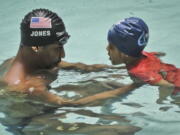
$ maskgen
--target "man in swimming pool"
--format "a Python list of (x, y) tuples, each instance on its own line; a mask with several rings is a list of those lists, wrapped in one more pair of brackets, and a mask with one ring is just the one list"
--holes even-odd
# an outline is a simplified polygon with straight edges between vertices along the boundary
[(115, 65), (124, 63), (125, 64), (129, 74), (134, 81), (138, 83), (147, 83), (152, 85), (170, 87), (168, 88), (172, 88), (176, 87), (173, 93), (175, 93), (180, 90), (180, 69), (175, 67), (176, 66), (172, 65), (161, 62), (161, 60), (157, 57), (158, 53), (154, 52), (151, 53), (143, 51), (148, 42), (149, 34), (149, 30), (147, 25), (142, 19), (135, 17), (131, 17), (123, 20), (114, 25), (109, 29), (108, 34), (108, 40), (109, 44), (107, 48), (108, 54), (110, 57), (111, 62)]
[[(3, 79), (8, 85), (10, 90), (18, 92), (26, 93), (33, 96), (38, 97), (39, 99), (47, 101), (58, 105), (83, 104), (94, 101), (95, 100), (108, 98), (118, 94), (124, 93), (130, 90), (135, 85), (130, 85), (121, 89), (115, 91), (107, 93), (107, 92), (85, 98), (86, 102), (82, 99), (75, 101), (68, 100), (53, 94), (47, 91), (47, 87), (51, 81), (55, 79), (57, 74), (56, 73), (59, 68), (67, 68), (80, 69), (90, 71), (101, 69), (108, 67), (107, 65), (102, 65), (98, 64), (94, 65), (87, 65), (80, 63), (68, 63), (60, 60), (65, 57), (65, 54), (63, 46), (67, 41), (69, 37), (68, 33), (66, 31), (65, 26), (61, 18), (57, 14), (46, 9), (36, 9), (29, 13), (25, 16), (21, 23), (21, 41), (19, 49), (17, 54), (15, 58), (10, 61), (10, 66), (8, 70), (4, 75)], [(114, 92), (117, 93), (113, 95)]]

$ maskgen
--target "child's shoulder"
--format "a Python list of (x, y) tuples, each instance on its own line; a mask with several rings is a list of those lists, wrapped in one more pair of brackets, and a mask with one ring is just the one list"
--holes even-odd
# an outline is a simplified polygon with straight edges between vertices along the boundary
[(140, 58), (135, 64), (130, 66), (131, 67), (127, 69), (131, 72), (137, 72), (135, 73), (140, 72), (146, 72), (159, 68), (160, 66), (161, 61), (160, 60), (156, 55), (158, 53), (154, 52), (147, 52), (143, 51), (142, 53), (143, 57)]

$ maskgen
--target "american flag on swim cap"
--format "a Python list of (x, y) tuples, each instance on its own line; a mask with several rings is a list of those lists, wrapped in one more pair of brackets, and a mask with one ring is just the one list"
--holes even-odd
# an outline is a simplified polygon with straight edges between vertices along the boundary
[(52, 28), (51, 21), (51, 19), (50, 18), (40, 17), (32, 17), (31, 20), (30, 24), (30, 28)]

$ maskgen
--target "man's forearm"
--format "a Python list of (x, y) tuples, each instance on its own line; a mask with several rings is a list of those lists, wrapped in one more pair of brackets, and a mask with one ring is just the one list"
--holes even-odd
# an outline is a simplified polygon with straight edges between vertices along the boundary
[(106, 68), (115, 69), (113, 68), (118, 69), (125, 69), (125, 67), (123, 66), (119, 67), (115, 67), (110, 65), (102, 64), (96, 64), (88, 65), (83, 63), (77, 62), (79, 63), (71, 63), (63, 61), (61, 63), (60, 61), (59, 67), (64, 69), (68, 69), (81, 70), (89, 72), (93, 71), (97, 71), (104, 70)]

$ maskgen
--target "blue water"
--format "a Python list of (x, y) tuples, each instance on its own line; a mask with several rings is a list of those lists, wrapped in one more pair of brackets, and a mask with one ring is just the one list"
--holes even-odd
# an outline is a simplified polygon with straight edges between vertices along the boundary
[[(146, 51), (158, 51), (165, 52), (166, 56), (161, 59), (165, 62), (170, 63), (180, 67), (180, 46), (179, 40), (180, 20), (180, 12), (179, 8), (180, 4), (180, 0), (172, 0), (170, 1), (160, 0), (93, 0), (89, 1), (85, 0), (32, 0), (27, 1), (21, 0), (9, 0), (1, 1), (0, 8), (0, 58), (0, 63), (16, 54), (20, 41), (20, 22), (25, 14), (35, 8), (47, 8), (56, 12), (62, 17), (66, 26), (67, 30), (72, 37), (65, 46), (66, 56), (65, 60), (72, 62), (83, 62), (89, 64), (99, 63), (110, 64), (107, 54), (106, 49), (107, 42), (106, 37), (107, 30), (111, 27), (112, 24), (126, 17), (135, 16), (143, 18), (148, 24), (150, 31), (150, 39)], [(180, 101), (178, 97), (171, 97), (168, 92), (158, 90), (158, 87), (146, 85), (128, 94), (114, 99), (107, 100), (96, 105), (76, 108), (65, 107), (40, 115), (41, 110), (45, 108), (42, 104), (30, 103), (22, 97), (15, 99), (8, 94), (8, 101), (1, 88), (0, 95), (4, 95), (1, 97), (0, 122), (0, 134), (3, 135), (46, 135), (63, 134), (61, 135), (82, 134), (104, 134), (103, 129), (106, 134), (110, 133), (114, 135), (120, 134), (125, 134), (125, 131), (130, 134), (143, 135), (179, 135), (180, 131), (179, 126), (180, 122), (179, 107)], [(74, 85), (79, 85), (82, 87), (79, 91), (83, 92), (83, 89), (87, 89), (84, 93), (92, 93), (87, 90), (99, 90), (109, 89), (105, 86), (101, 86), (101, 82), (105, 82), (112, 81), (120, 83), (130, 83), (131, 81), (129, 77), (119, 78), (112, 77), (111, 75), (122, 74), (127, 74), (126, 71), (112, 70), (103, 72), (82, 74), (82, 73), (71, 71), (60, 71), (58, 79), (51, 84), (54, 89), (50, 91), (55, 92), (55, 88), (66, 85), (73, 85), (72, 89), (68, 91), (65, 90), (55, 93), (69, 97), (81, 96), (76, 94)], [(18, 129), (15, 125), (25, 121), (24, 129)]]

